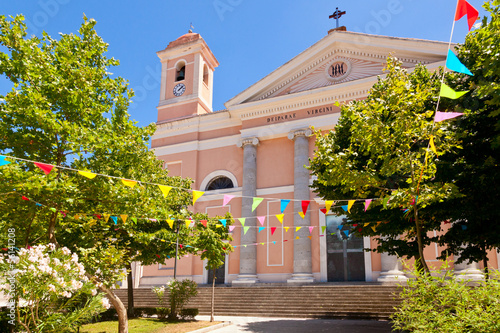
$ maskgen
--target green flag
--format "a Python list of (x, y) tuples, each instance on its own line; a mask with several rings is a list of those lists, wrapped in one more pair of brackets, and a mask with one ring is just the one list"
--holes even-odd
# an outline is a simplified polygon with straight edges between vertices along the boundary
[(440, 96), (452, 99), (456, 99), (466, 94), (469, 91), (461, 91), (459, 92), (455, 91), (448, 86), (446, 84), (442, 83), (440, 92)]
[(263, 201), (263, 198), (254, 197), (253, 200), (252, 208), (252, 212), (256, 209), (259, 204)]

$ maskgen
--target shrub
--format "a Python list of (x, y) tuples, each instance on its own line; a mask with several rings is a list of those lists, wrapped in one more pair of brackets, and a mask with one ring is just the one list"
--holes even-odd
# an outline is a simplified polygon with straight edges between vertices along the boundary
[(442, 333), (449, 332), (500, 332), (500, 283), (498, 278), (476, 283), (472, 285), (466, 281), (455, 278), (452, 271), (444, 271), (438, 272), (438, 276), (431, 276), (419, 270), (413, 270), (410, 274), (416, 277), (407, 281), (407, 286), (402, 290), (400, 297), (402, 301), (391, 318), (394, 328), (411, 332), (438, 332)]
[(194, 320), (195, 317), (199, 314), (199, 310), (196, 308), (185, 308), (180, 311), (180, 317), (184, 320)]
[(166, 284), (169, 290), (169, 298), (171, 309), (169, 316), (169, 319), (173, 320), (177, 320), (177, 314), (180, 313), (185, 305), (189, 300), (191, 298), (197, 295), (197, 285), (194, 281), (186, 279), (181, 281), (177, 280), (173, 280)]

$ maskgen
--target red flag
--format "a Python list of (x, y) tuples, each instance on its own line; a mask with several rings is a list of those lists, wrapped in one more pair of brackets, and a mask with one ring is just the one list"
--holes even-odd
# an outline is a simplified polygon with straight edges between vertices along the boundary
[(322, 213), (326, 215), (327, 211), (326, 212), (326, 208), (320, 209), (321, 212), (324, 212)]
[(200, 221), (204, 227), (207, 227), (207, 220), (200, 220)]
[(29, 201), (29, 199), (27, 197), (23, 196), (22, 195), (22, 200)]
[(455, 20), (456, 21), (460, 20), (463, 16), (467, 15), (467, 19), (469, 27), (469, 32), (477, 19), (479, 15), (478, 11), (468, 2), (465, 0), (458, 0), (456, 11)]
[(306, 214), (308, 207), (310, 203), (310, 201), (308, 200), (303, 200), (302, 203), (302, 211), (304, 215)]
[(271, 227), (271, 235), (273, 235), (277, 228), (275, 227)]
[(156, 256), (160, 259), (161, 258), (160, 255), (156, 254)]
[(36, 162), (33, 163), (42, 170), (43, 170), (46, 175), (48, 175), (50, 173), (54, 166), (52, 165), (45, 164)]

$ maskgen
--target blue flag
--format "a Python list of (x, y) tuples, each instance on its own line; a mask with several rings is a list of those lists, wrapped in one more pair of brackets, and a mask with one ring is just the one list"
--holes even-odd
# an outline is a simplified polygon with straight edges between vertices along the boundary
[(116, 226), (117, 224), (117, 218), (118, 220), (117, 216), (111, 216), (111, 218), (113, 221)]
[(291, 200), (286, 199), (282, 199), (281, 202), (281, 213), (283, 213), (290, 201)]
[(446, 63), (446, 67), (451, 70), (456, 72), (463, 73), (468, 75), (473, 76), (473, 75), (467, 67), (461, 63), (457, 56), (450, 50), (448, 50), (448, 54)]

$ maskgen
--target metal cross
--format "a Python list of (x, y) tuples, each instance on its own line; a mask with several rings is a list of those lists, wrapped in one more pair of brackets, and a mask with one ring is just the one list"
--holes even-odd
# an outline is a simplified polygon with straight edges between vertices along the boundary
[(346, 15), (346, 11), (339, 11), (338, 7), (337, 7), (335, 12), (331, 15), (329, 17), (331, 20), (332, 18), (336, 19), (336, 27), (339, 28), (339, 21), (340, 17), (342, 17), (345, 13)]

